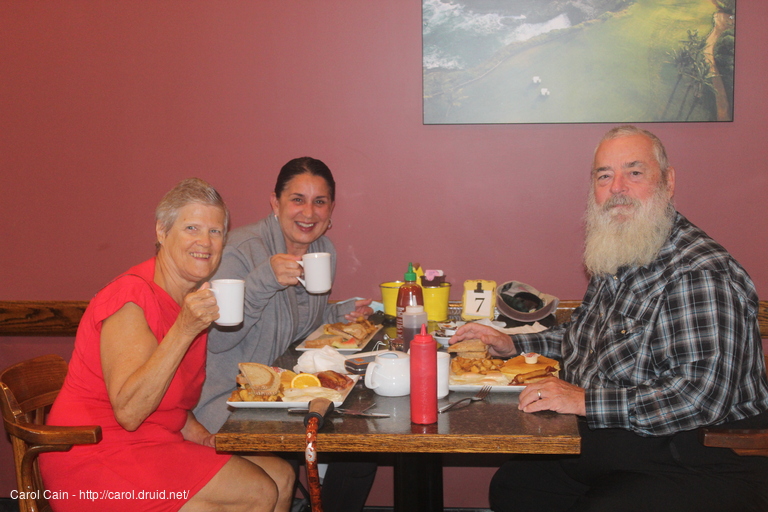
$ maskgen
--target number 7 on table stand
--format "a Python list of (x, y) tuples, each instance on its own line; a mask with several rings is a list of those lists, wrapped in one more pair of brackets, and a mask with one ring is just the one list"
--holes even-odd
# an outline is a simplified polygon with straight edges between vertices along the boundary
[(464, 282), (464, 290), (462, 302), (462, 319), (466, 321), (487, 318), (493, 320), (495, 316), (496, 288), (496, 282), (491, 280), (468, 280)]

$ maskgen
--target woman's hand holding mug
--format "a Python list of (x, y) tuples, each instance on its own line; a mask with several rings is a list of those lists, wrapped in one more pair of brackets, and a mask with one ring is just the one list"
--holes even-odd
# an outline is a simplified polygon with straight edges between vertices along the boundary
[(275, 254), (270, 259), (270, 264), (275, 275), (277, 282), (283, 286), (294, 286), (300, 283), (298, 279), (302, 274), (303, 270), (299, 262), (302, 258), (287, 254)]
[(331, 253), (308, 253), (303, 255), (302, 259), (297, 263), (304, 268), (304, 278), (298, 277), (299, 282), (304, 286), (308, 293), (315, 294), (321, 294), (329, 292), (332, 286), (331, 271)]

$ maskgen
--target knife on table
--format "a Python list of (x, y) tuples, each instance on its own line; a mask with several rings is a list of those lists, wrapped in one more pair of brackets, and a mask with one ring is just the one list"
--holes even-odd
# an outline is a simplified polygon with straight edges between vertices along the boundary
[[(374, 405), (372, 405), (364, 409), (359, 411), (342, 408), (336, 408), (332, 411), (343, 415), (376, 418), (386, 418), (390, 417), (390, 414), (382, 413), (370, 413), (365, 411)], [(286, 410), (290, 414), (306, 414), (308, 411), (308, 409), (295, 408), (290, 408)]]

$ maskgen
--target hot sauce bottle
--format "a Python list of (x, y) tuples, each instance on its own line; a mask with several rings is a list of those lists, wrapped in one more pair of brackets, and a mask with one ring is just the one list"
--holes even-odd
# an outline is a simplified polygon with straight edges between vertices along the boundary
[(421, 333), (416, 335), (411, 342), (410, 355), (410, 400), (411, 422), (422, 425), (437, 423), (437, 343), (431, 335), (427, 334), (425, 323), (421, 328)]
[(417, 275), (413, 269), (413, 264), (409, 262), (409, 267), (404, 276), (404, 282), (398, 290), (396, 306), (396, 315), (397, 337), (402, 340), (403, 334), (403, 321), (402, 316), (405, 311), (407, 306), (424, 306), (423, 294), (422, 289), (417, 282)]

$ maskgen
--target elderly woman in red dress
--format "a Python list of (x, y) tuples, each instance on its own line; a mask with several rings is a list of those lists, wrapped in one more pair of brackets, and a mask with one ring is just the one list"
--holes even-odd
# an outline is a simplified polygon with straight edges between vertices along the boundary
[(229, 213), (219, 194), (202, 179), (183, 180), (163, 198), (156, 211), (157, 255), (117, 277), (93, 298), (80, 324), (66, 381), (52, 408), (48, 423), (58, 425), (102, 425), (103, 440), (96, 445), (75, 446), (70, 452), (41, 454), (39, 464), (47, 488), (67, 492), (69, 498), (51, 501), (54, 511), (210, 511), (288, 511), (291, 505), (295, 472), (285, 460), (267, 454), (247, 458), (218, 454), (213, 447), (213, 436), (197, 421), (191, 411), (198, 400), (205, 375), (207, 328), (219, 316), (216, 301), (206, 281), (218, 267), (225, 239)]

